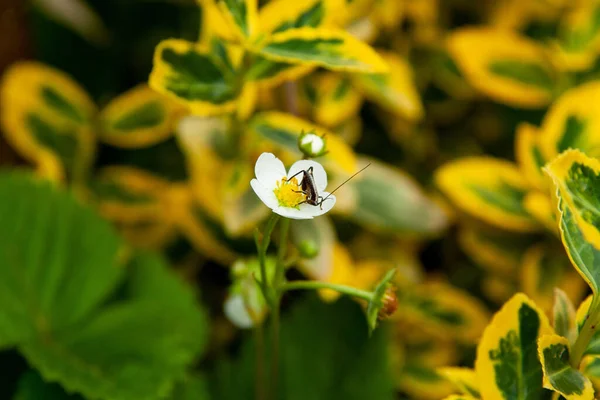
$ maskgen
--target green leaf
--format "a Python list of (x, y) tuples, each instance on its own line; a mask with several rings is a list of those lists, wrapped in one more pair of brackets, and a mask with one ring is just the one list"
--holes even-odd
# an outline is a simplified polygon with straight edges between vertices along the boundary
[(591, 383), (582, 373), (571, 366), (569, 360), (570, 353), (568, 340), (562, 336), (556, 335), (546, 335), (541, 337), (538, 343), (538, 348), (540, 360), (542, 364), (544, 375), (544, 387), (558, 392), (568, 400), (591, 400), (594, 396), (594, 392)]
[[(282, 320), (280, 351), (280, 389), (278, 399), (294, 400), (307, 399), (339, 399), (350, 400), (375, 399), (382, 400), (394, 398), (393, 383), (388, 368), (386, 334), (385, 329), (380, 329), (369, 339), (363, 312), (357, 304), (345, 297), (333, 304), (323, 304), (313, 296), (291, 310), (289, 315)], [(249, 398), (254, 391), (255, 376), (254, 343), (248, 342), (242, 348), (240, 356), (236, 361), (220, 360), (215, 370), (215, 374), (210, 380), (213, 397), (223, 400)]]
[(153, 69), (149, 81), (151, 87), (160, 93), (170, 96), (187, 105), (193, 114), (208, 115), (232, 111), (235, 107), (235, 99), (239, 93), (239, 89), (235, 83), (235, 77), (222, 65), (218, 56), (208, 52), (203, 46), (182, 40), (170, 39), (161, 42), (156, 48), (155, 52)]
[(12, 400), (82, 400), (83, 398), (78, 395), (68, 395), (61, 386), (57, 384), (45, 382), (37, 372), (32, 370), (25, 373), (19, 380), (17, 391)]
[(15, 346), (46, 381), (59, 383), (70, 392), (78, 392), (89, 398), (114, 399), (157, 399), (168, 394), (185, 369), (201, 351), (206, 338), (204, 314), (195, 303), (194, 294), (169, 272), (162, 259), (150, 254), (137, 254), (125, 268), (120, 261), (120, 241), (109, 225), (93, 212), (79, 203), (70, 195), (57, 190), (47, 183), (39, 182), (24, 174), (1, 174), (0, 179), (0, 197), (7, 200), (0, 205), (0, 317), (0, 344)]

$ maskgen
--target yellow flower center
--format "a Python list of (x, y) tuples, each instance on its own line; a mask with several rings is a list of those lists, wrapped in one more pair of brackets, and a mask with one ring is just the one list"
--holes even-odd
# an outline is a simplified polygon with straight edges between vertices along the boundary
[(292, 178), (288, 182), (286, 176), (280, 180), (282, 181), (277, 182), (277, 186), (274, 190), (274, 193), (278, 201), (280, 206), (293, 208), (297, 208), (299, 204), (306, 200), (306, 196), (302, 193), (298, 182), (296, 178)]

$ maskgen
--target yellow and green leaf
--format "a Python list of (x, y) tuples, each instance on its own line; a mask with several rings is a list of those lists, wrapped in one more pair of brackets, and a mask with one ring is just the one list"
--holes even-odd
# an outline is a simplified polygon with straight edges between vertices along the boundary
[(326, 69), (370, 73), (382, 73), (387, 71), (388, 67), (384, 60), (369, 46), (341, 30), (322, 28), (315, 28), (305, 27), (285, 31), (273, 35), (258, 46), (256, 50), (261, 56), (272, 61), (313, 66), (320, 66)]
[[(158, 92), (168, 96), (187, 106), (193, 114), (204, 115), (210, 115), (226, 113), (235, 110), (236, 105), (235, 101), (239, 93), (231, 63), (222, 52), (216, 53), (205, 46), (177, 39), (168, 39), (160, 43), (156, 48), (154, 56), (154, 64), (149, 81), (150, 87)], [(214, 47), (214, 51), (222, 47)]]
[(458, 391), (463, 395), (474, 398), (480, 398), (479, 383), (476, 372), (473, 369), (457, 367), (445, 367), (438, 369), (438, 372), (454, 385), (457, 391)]
[(489, 400), (497, 400), (527, 398), (536, 399), (549, 398), (549, 394), (542, 386), (542, 380), (543, 376), (542, 367), (538, 359), (537, 344), (539, 337), (552, 333), (552, 329), (545, 314), (528, 298), (524, 294), (518, 293), (509, 300), (494, 316), (484, 332), (478, 346), (475, 367), (479, 381), (482, 398)]
[(600, 356), (594, 355), (584, 357), (580, 366), (580, 370), (586, 378), (590, 380), (593, 386), (596, 391), (600, 390)]
[(569, 150), (553, 161), (546, 169), (555, 184), (560, 218), (559, 224), (562, 241), (573, 264), (595, 294), (599, 293), (600, 287), (600, 234), (599, 230), (600, 224), (600, 188), (600, 161), (588, 157), (577, 150)]
[(350, 181), (339, 190), (338, 203), (343, 206), (337, 210), (360, 225), (369, 227), (381, 232), (392, 232), (403, 235), (420, 237), (434, 235), (444, 229), (448, 222), (448, 217), (444, 210), (433, 200), (427, 196), (413, 178), (402, 171), (375, 160), (364, 157), (360, 160), (359, 166), (363, 167), (370, 163), (369, 167)]
[(600, 127), (600, 82), (589, 82), (572, 89), (561, 95), (548, 111), (542, 123), (539, 139), (539, 143), (544, 160), (552, 160), (561, 153), (569, 149), (578, 149), (584, 151), (590, 156), (600, 156), (600, 137), (596, 133)]
[(596, 1), (582, 2), (568, 11), (563, 19), (559, 32), (559, 39), (557, 44), (558, 56), (558, 61), (563, 64), (569, 70), (585, 70), (591, 68), (598, 54), (600, 47), (600, 6)]
[[(290, 114), (278, 112), (264, 112), (254, 116), (249, 122), (248, 127), (253, 136), (251, 142), (255, 145), (260, 141), (265, 142), (277, 150), (286, 152), (287, 156), (283, 156), (283, 161), (291, 163), (301, 155), (297, 143), (299, 135), (303, 132), (312, 132), (326, 138), (326, 144), (328, 153), (316, 160), (324, 163), (326, 168), (331, 168), (343, 174), (351, 174), (357, 171), (356, 156), (351, 148), (342, 140), (334, 134), (318, 126)], [(270, 148), (261, 148), (262, 151), (268, 151)]]
[(314, 28), (331, 25), (335, 12), (334, 2), (330, 0), (300, 0), (291, 2), (288, 0), (275, 0), (268, 3), (260, 9), (259, 16), (259, 22), (260, 32), (266, 35), (271, 35), (293, 29), (304, 27), (310, 27)]
[(475, 224), (465, 224), (460, 227), (458, 235), (459, 244), (464, 252), (479, 266), (487, 271), (507, 277), (513, 277), (515, 273), (519, 268), (521, 264), (522, 257), (533, 242), (534, 239), (524, 235), (517, 235), (500, 231), (496, 229), (486, 229)]
[(541, 336), (538, 343), (539, 358), (543, 368), (544, 378), (544, 387), (560, 393), (567, 400), (594, 400), (594, 393), (591, 382), (582, 373), (571, 366), (569, 361), (570, 353), (570, 346), (568, 340), (561, 336), (553, 334)]
[(98, 207), (100, 212), (104, 217), (116, 222), (130, 224), (144, 222), (154, 222), (164, 220), (165, 205), (161, 197), (169, 187), (169, 183), (143, 170), (131, 167), (119, 166), (112, 166), (101, 169), (90, 185), (92, 196)]
[(402, 319), (415, 323), (428, 333), (440, 339), (454, 339), (469, 343), (475, 343), (480, 336), (488, 321), (489, 317), (488, 312), (479, 300), (456, 288), (440, 282), (423, 283), (412, 289), (405, 288), (400, 295), (400, 304), (398, 314)]
[(555, 244), (548, 245), (540, 244), (532, 246), (526, 253), (523, 258), (521, 270), (521, 286), (524, 293), (528, 296), (542, 309), (549, 315), (554, 305), (555, 295), (555, 288), (559, 288), (565, 291), (571, 299), (578, 303), (581, 299), (585, 292), (586, 288), (585, 284), (578, 275), (572, 268), (569, 260), (562, 249), (557, 249)]
[(448, 50), (471, 85), (494, 100), (511, 105), (526, 108), (541, 108), (552, 101), (556, 85), (553, 70), (543, 47), (535, 42), (512, 31), (478, 27), (469, 27), (455, 30), (448, 39)]
[(527, 211), (523, 203), (528, 187), (527, 183), (518, 168), (510, 162), (489, 157), (469, 157), (447, 163), (437, 170), (435, 178), (438, 186), (445, 195), (461, 210), (480, 219), (489, 224), (502, 228), (514, 231), (529, 232), (539, 230), (539, 225)]
[(249, 38), (255, 34), (257, 30), (257, 14), (258, 0), (207, 0), (204, 2), (215, 2), (217, 7), (230, 31), (235, 32), (236, 37), (240, 40), (243, 41)]
[(82, 180), (93, 159), (95, 144), (91, 123), (97, 111), (96, 107), (85, 91), (65, 73), (37, 62), (22, 62), (13, 65), (5, 72), (0, 85), (0, 100), (2, 104), (1, 123), (8, 142), (26, 159), (35, 164), (43, 175), (54, 180), (62, 180), (66, 177), (76, 180)]
[(330, 128), (337, 126), (355, 116), (359, 111), (362, 101), (362, 95), (354, 88), (353, 83), (347, 76), (329, 72), (319, 76), (314, 84), (318, 88), (313, 111), (316, 122)]
[(552, 313), (552, 322), (555, 332), (559, 335), (567, 338), (570, 344), (574, 343), (577, 337), (576, 312), (572, 301), (564, 291), (556, 287), (554, 290), (555, 295), (554, 298), (554, 303)]
[(150, 146), (165, 140), (172, 135), (179, 118), (185, 113), (185, 109), (171, 99), (156, 92), (144, 84), (132, 89), (113, 100), (100, 112), (100, 124), (101, 128), (98, 134), (100, 140), (113, 146), (129, 148), (137, 148)]
[(354, 82), (367, 97), (382, 107), (386, 110), (404, 118), (410, 121), (415, 121), (419, 120), (423, 117), (424, 112), (418, 90), (414, 82), (412, 68), (408, 62), (395, 54), (380, 51), (379, 53), (389, 66), (389, 70), (387, 73), (375, 74), (357, 74), (353, 75)]
[(453, 385), (449, 382), (433, 368), (415, 363), (408, 363), (401, 371), (397, 385), (400, 390), (409, 394), (412, 398), (426, 400), (436, 400), (446, 396), (453, 392)]
[(218, 6), (215, 0), (196, 0), (202, 10), (202, 16), (200, 36), (199, 41), (204, 44), (209, 43), (216, 37), (230, 42), (239, 40), (239, 31), (235, 27), (228, 23), (225, 17)]

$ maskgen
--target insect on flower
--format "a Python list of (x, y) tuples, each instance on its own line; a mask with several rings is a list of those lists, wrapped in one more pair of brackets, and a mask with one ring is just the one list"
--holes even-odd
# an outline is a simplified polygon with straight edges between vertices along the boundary
[[(294, 163), (287, 174), (283, 162), (270, 153), (263, 153), (256, 162), (255, 171), (256, 178), (250, 182), (253, 189), (259, 198), (276, 213), (285, 217), (295, 219), (310, 219), (328, 212), (335, 204), (336, 198), (332, 193), (340, 187), (330, 193), (325, 191), (327, 184), (327, 175), (323, 167), (318, 162), (310, 160), (301, 160)], [(353, 174), (345, 183), (357, 174)]]

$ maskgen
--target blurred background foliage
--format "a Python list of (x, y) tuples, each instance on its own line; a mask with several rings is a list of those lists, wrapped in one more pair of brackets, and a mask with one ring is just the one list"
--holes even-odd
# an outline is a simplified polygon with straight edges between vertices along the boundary
[[(550, 62), (531, 47), (566, 46), (577, 38), (571, 19), (585, 1), (570, 4), (557, 0), (502, 1), (431, 0), (354, 0), (345, 5), (353, 13), (343, 28), (380, 51), (392, 68), (386, 88), (393, 91), (388, 98), (367, 76), (318, 70), (259, 92), (256, 110), (288, 112), (333, 132), (343, 150), (324, 163), (336, 182), (370, 160), (374, 165), (338, 195), (340, 211), (333, 216), (292, 225), (292, 241), (300, 256), (289, 276), (324, 280), (368, 288), (390, 267), (398, 268), (399, 312), (370, 338), (360, 305), (346, 298), (298, 294), (285, 296), (283, 307), (280, 398), (339, 399), (443, 398), (456, 390), (439, 367), (474, 364), (477, 342), (492, 313), (518, 290), (526, 293), (547, 313), (553, 307), (553, 287), (560, 286), (577, 305), (587, 290), (561, 248), (549, 207), (549, 191), (524, 177), (523, 162), (515, 148), (525, 124), (552, 130), (552, 107), (566, 90), (597, 77), (595, 44), (586, 61)], [(223, 307), (236, 277), (230, 266), (255, 254), (250, 230), (267, 216), (251, 193), (245, 201), (234, 181), (235, 202), (223, 212), (217, 204), (228, 197), (212, 186), (224, 176), (243, 185), (250, 180), (254, 159), (220, 177), (202, 175), (202, 166), (236, 165), (228, 154), (221, 121), (209, 127), (192, 118), (186, 124), (170, 124), (166, 136), (143, 145), (124, 144), (107, 136), (98, 141), (89, 181), (85, 182), (86, 215), (100, 212), (104, 221), (91, 216), (45, 221), (66, 235), (78, 228), (104, 243), (114, 234), (106, 220), (119, 230), (127, 255), (110, 260), (128, 272), (107, 284), (102, 297), (91, 302), (78, 320), (56, 320), (55, 332), (23, 329), (0, 340), (0, 398), (32, 399), (95, 398), (240, 399), (260, 392), (255, 352), (258, 344), (251, 331), (238, 328), (224, 316)], [(116, 97), (148, 81), (158, 43), (169, 38), (197, 41), (202, 31), (202, 8), (193, 0), (4, 0), (0, 6), (0, 70), (20, 60), (34, 60), (68, 74), (104, 114)], [(47, 207), (57, 213), (82, 193), (69, 195), (22, 174), (0, 178), (0, 240), (15, 243), (11, 226), (37, 226), (24, 218), (44, 209), (43, 199), (61, 198)], [(241, 119), (251, 140), (293, 158), (283, 143), (308, 124), (265, 113), (254, 119)], [(516, 79), (522, 87), (506, 87), (480, 68), (488, 53), (513, 46), (516, 56), (540, 65), (503, 66), (502, 74)], [(28, 165), (27, 157), (7, 141), (8, 131), (0, 134), (0, 167), (11, 170)], [(45, 342), (47, 332), (67, 351), (91, 364), (89, 374), (61, 360), (61, 352)], [(42, 228), (18, 235), (24, 248), (62, 238)], [(42, 273), (37, 289), (57, 299), (48, 319), (65, 317), (53, 308), (75, 300), (44, 286)], [(466, 197), (474, 181), (501, 205), (495, 208)], [(507, 194), (486, 186), (499, 176), (518, 188)], [(321, 250), (316, 258), (301, 257), (305, 239)], [(267, 129), (280, 129), (279, 141), (260, 137)], [(96, 321), (119, 305), (127, 314)], [(449, 162), (475, 156), (489, 157), (468, 165)], [(517, 202), (518, 215), (496, 214)], [(594, 18), (587, 34), (596, 37), (599, 24)], [(498, 39), (484, 27), (494, 27), (507, 36)], [(82, 287), (94, 276), (71, 278)], [(533, 211), (520, 208), (529, 193)], [(7, 269), (9, 251), (4, 251), (0, 268)], [(69, 281), (70, 276), (50, 273), (54, 280)], [(472, 38), (461, 28), (479, 26)], [(103, 276), (102, 265), (90, 265), (91, 271)], [(29, 260), (31, 269), (39, 272), (40, 260)], [(66, 333), (87, 325), (80, 337)], [(17, 304), (27, 293), (12, 293)], [(37, 198), (23, 205), (19, 199)], [(103, 357), (101, 345), (111, 350)], [(0, 274), (9, 283), (10, 272)], [(550, 83), (542, 76), (548, 68)]]

